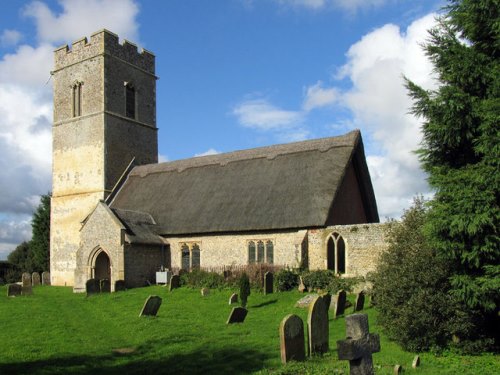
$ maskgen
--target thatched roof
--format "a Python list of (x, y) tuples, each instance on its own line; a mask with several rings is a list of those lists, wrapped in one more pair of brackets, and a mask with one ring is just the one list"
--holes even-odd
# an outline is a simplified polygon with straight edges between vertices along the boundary
[(335, 198), (349, 165), (355, 163), (368, 222), (378, 222), (378, 216), (372, 187), (366, 165), (360, 131), (354, 131), (342, 136), (306, 141), (194, 158), (158, 164), (139, 166), (133, 169), (110, 204), (112, 209), (150, 213), (156, 223), (155, 232), (164, 235), (269, 230), (321, 227), (327, 225)]
[(137, 243), (144, 244), (161, 245), (167, 243), (157, 234), (156, 223), (150, 214), (142, 212), (133, 211), (117, 209), (112, 209), (112, 211), (124, 226), (126, 230), (127, 239), (129, 243)]

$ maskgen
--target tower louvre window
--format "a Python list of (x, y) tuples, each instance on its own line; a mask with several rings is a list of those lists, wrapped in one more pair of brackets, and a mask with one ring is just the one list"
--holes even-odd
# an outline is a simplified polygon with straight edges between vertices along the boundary
[(135, 89), (132, 84), (126, 82), (125, 87), (125, 97), (126, 101), (125, 106), (125, 113), (126, 117), (130, 118), (135, 119), (136, 113), (136, 93)]

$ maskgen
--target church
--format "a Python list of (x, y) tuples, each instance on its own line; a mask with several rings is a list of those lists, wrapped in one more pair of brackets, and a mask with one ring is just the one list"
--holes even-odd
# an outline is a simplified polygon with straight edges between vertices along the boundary
[(128, 288), (154, 283), (156, 271), (162, 268), (173, 270), (239, 266), (262, 263), (288, 267), (307, 267), (311, 269), (329, 269), (344, 276), (364, 276), (375, 268), (378, 256), (385, 248), (384, 225), (380, 224), (374, 193), (366, 162), (361, 134), (358, 130), (339, 136), (271, 146), (162, 163), (158, 163), (155, 56), (147, 50), (138, 51), (137, 46), (127, 41), (120, 44), (118, 36), (107, 30), (101, 30), (93, 35), (57, 49), (52, 73), (54, 84), (53, 164), (53, 192), (51, 204), (50, 268), (52, 285), (73, 286), (75, 292), (83, 292), (88, 279), (110, 279), (112, 288), (117, 280), (123, 280)]

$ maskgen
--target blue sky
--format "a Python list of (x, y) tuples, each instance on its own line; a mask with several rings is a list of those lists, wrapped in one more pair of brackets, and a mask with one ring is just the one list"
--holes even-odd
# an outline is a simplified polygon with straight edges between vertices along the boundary
[(155, 53), (157, 65), (157, 121), (159, 128), (159, 155), (163, 161), (342, 134), (356, 128), (361, 130), (381, 217), (399, 217), (410, 204), (415, 194), (431, 194), (414, 153), (420, 139), (420, 122), (407, 113), (411, 104), (402, 85), (403, 74), (428, 89), (433, 88), (432, 69), (420, 46), (444, 2), (437, 0), (408, 1), (404, 0), (178, 0), (165, 1), (141, 0), (66, 0), (22, 1), (2, 1), (0, 16), (0, 169), (0, 259), (4, 258), (20, 241), (31, 238), (30, 217), (38, 202), (38, 196), (51, 190), (51, 149), (52, 89), (49, 72), (52, 68), (52, 53), (55, 48), (105, 28)]

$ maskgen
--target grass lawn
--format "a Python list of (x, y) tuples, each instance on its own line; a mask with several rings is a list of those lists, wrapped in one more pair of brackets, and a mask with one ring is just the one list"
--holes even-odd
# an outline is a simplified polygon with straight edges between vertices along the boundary
[[(253, 291), (248, 302), (249, 313), (244, 324), (225, 325), (231, 307), (227, 303), (232, 290), (212, 290), (209, 296), (202, 297), (199, 290), (181, 288), (169, 293), (166, 288), (153, 286), (124, 292), (87, 297), (81, 294), (73, 294), (70, 287), (35, 287), (33, 296), (6, 298), (6, 287), (0, 287), (0, 374), (236, 374), (324, 374), (329, 373), (348, 374), (348, 362), (337, 360), (336, 341), (345, 337), (345, 319), (330, 320), (330, 352), (322, 357), (316, 357), (306, 362), (281, 366), (278, 326), (283, 317), (291, 312), (301, 316), (306, 324), (307, 310), (294, 307), (296, 301), (304, 296), (295, 291), (264, 296)], [(401, 364), (409, 374), (500, 374), (500, 359), (493, 355), (469, 356), (421, 354), (421, 366), (415, 371), (410, 366), (415, 353), (405, 352), (385, 337), (376, 323), (376, 311), (369, 307), (365, 312), (369, 315), (371, 332), (381, 334), (381, 352), (374, 355), (376, 374), (392, 374), (394, 364)], [(164, 300), (156, 318), (139, 318), (138, 314), (148, 295), (160, 295)], [(129, 353), (115, 353), (113, 349), (131, 349)]]

